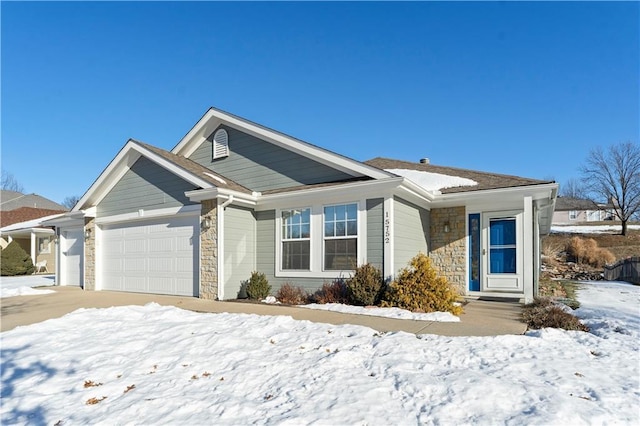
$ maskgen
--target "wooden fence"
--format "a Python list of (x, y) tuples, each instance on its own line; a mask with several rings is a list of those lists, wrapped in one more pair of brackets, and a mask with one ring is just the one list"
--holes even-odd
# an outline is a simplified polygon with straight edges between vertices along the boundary
[(616, 264), (604, 266), (604, 276), (605, 280), (614, 281), (624, 281), (636, 284), (640, 284), (640, 257), (631, 257), (617, 262)]

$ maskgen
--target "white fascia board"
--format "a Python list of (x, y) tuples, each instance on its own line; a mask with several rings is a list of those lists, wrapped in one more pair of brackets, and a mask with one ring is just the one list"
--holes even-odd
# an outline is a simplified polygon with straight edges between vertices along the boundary
[(190, 205), (186, 206), (147, 210), (141, 209), (137, 212), (120, 214), (111, 216), (103, 217), (96, 219), (96, 224), (111, 224), (136, 221), (145, 220), (171, 216), (197, 215), (200, 213), (201, 209), (200, 205)]
[(521, 200), (524, 196), (531, 196), (534, 201), (549, 199), (554, 199), (557, 191), (558, 185), (554, 183), (552, 184), (545, 184), (514, 187), (483, 190), (444, 194), (435, 196), (433, 203), (434, 207), (447, 207), (488, 203), (492, 205), (496, 205), (503, 201), (506, 202)]
[(59, 217), (51, 219), (41, 222), (41, 225), (46, 226), (67, 227), (71, 226), (84, 225), (84, 218), (85, 216), (83, 211), (77, 211), (75, 212), (69, 212)]
[(79, 211), (87, 206), (92, 207), (99, 203), (142, 155), (155, 163), (192, 184), (205, 188), (210, 188), (212, 184), (197, 176), (181, 168), (162, 157), (138, 144), (134, 140), (129, 140), (117, 155), (109, 164), (75, 206), (72, 211)]
[(270, 142), (275, 145), (316, 161), (356, 177), (367, 176), (376, 179), (382, 179), (395, 176), (391, 173), (375, 168), (324, 149), (276, 132), (235, 116), (211, 108), (171, 152), (187, 157), (192, 154), (213, 130), (223, 123), (240, 131)]
[(359, 199), (371, 197), (384, 197), (388, 192), (392, 191), (402, 184), (405, 178), (400, 177), (392, 177), (386, 179), (365, 181), (349, 183), (336, 186), (329, 186), (305, 189), (294, 191), (263, 195), (258, 198), (257, 210), (266, 210), (280, 207), (284, 204), (291, 204), (291, 200), (295, 200), (296, 203), (311, 203), (318, 199), (326, 198), (329, 199)]

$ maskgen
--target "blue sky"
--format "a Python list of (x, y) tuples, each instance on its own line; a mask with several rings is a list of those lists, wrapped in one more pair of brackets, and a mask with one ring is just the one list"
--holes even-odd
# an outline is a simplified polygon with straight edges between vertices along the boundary
[(360, 161), (380, 156), (415, 161), (428, 156), (432, 163), (564, 182), (579, 175), (578, 168), (591, 148), (627, 141), (639, 143), (640, 2), (601, 3), (593, 2), (262, 3), (6, 2), (1, 3), (2, 167), (14, 175), (29, 193), (34, 192), (59, 202), (69, 195), (82, 195), (130, 137), (171, 150), (211, 105)]

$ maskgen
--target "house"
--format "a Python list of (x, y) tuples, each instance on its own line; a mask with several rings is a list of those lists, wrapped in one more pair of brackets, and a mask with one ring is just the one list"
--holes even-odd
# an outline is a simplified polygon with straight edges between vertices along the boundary
[(611, 220), (614, 216), (612, 204), (598, 204), (591, 200), (571, 197), (558, 196), (557, 198), (552, 223), (554, 225), (567, 225), (588, 222), (594, 222), (606, 220)]
[(416, 163), (378, 158), (365, 162), (356, 161), (212, 107), (170, 152), (133, 139), (129, 140), (69, 213), (45, 223), (55, 225), (58, 241), (58, 283), (83, 285), (87, 290), (110, 290), (192, 296), (209, 299), (235, 299), (241, 292), (241, 287), (254, 270), (265, 273), (275, 292), (285, 282), (313, 290), (336, 278), (349, 276), (356, 265), (368, 262), (380, 268), (386, 278), (391, 278), (418, 252), (428, 253), (437, 269), (468, 297), (492, 296), (531, 300), (536, 293), (540, 258), (540, 236), (549, 232), (558, 185), (552, 182), (431, 165), (426, 160)]
[(46, 262), (46, 269), (53, 271), (55, 267), (54, 232), (52, 226), (41, 226), (41, 221), (59, 216), (68, 211), (65, 207), (37, 194), (24, 194), (16, 191), (2, 190), (0, 194), (0, 248), (4, 249), (10, 242), (15, 240), (31, 257), (34, 264), (38, 262)]

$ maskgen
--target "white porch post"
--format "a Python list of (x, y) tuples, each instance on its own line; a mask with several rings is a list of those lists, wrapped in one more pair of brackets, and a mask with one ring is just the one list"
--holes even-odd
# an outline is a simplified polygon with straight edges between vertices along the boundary
[(534, 274), (533, 270), (534, 258), (534, 245), (533, 241), (534, 233), (533, 210), (533, 203), (531, 195), (524, 198), (523, 226), (524, 230), (523, 243), (523, 254), (524, 258), (523, 277), (523, 282), (525, 303), (533, 301), (534, 293)]
[(31, 231), (30, 236), (30, 253), (32, 261), (35, 266), (36, 261), (37, 263), (36, 256), (36, 235), (34, 231)]
[(393, 225), (394, 219), (393, 202), (394, 204), (393, 196), (389, 196), (384, 198), (383, 211), (383, 254), (384, 258), (383, 265), (383, 277), (386, 279), (393, 279), (396, 272), (394, 269), (394, 232)]

